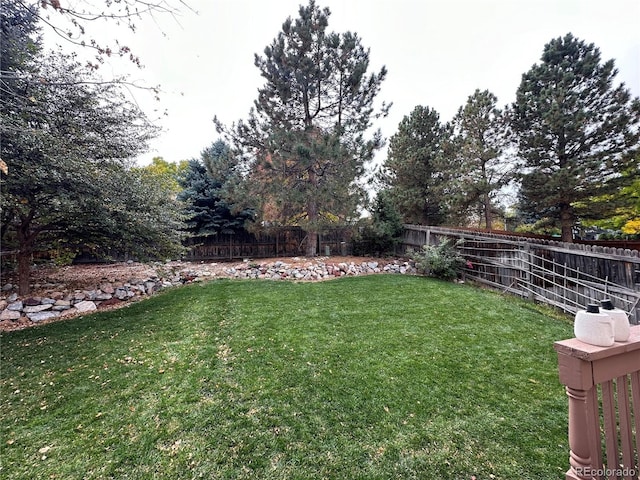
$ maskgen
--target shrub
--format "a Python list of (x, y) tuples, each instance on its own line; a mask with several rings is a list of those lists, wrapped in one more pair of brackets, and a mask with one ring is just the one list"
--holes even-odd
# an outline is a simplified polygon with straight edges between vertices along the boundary
[(404, 228), (399, 214), (392, 204), (389, 195), (385, 190), (378, 193), (372, 208), (372, 218), (367, 220), (364, 226), (362, 226), (354, 236), (353, 241), (353, 251), (355, 255), (374, 255), (395, 254), (396, 247), (400, 242)]
[(459, 240), (455, 243), (449, 240), (444, 240), (438, 246), (430, 245), (424, 245), (420, 251), (412, 253), (411, 257), (416, 263), (416, 267), (419, 272), (429, 276), (449, 280), (457, 278), (466, 264), (466, 260), (460, 255), (457, 249), (465, 241)]

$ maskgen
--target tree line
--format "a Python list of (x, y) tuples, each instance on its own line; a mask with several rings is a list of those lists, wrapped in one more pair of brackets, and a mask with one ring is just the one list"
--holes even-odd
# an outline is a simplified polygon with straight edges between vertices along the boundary
[[(564, 241), (572, 242), (577, 226), (599, 225), (633, 235), (639, 233), (640, 99), (633, 98), (625, 85), (614, 83), (618, 73), (613, 60), (603, 61), (598, 48), (568, 33), (545, 44), (540, 61), (523, 74), (514, 103), (499, 109), (496, 96), (488, 90), (475, 90), (450, 122), (441, 122), (438, 112), (428, 106), (418, 105), (399, 124), (397, 132), (390, 138), (387, 155), (374, 177), (379, 196), (371, 206), (374, 222), (382, 211), (388, 220), (399, 216), (401, 222), (434, 225), (475, 225), (491, 229), (499, 218), (511, 217), (511, 221), (535, 232), (558, 232)], [(219, 132), (232, 148), (233, 167), (243, 172), (234, 186), (236, 198), (256, 198), (254, 206), (258, 222), (302, 225), (312, 239), (326, 225), (355, 221), (364, 202), (363, 175), (369, 171), (374, 153), (384, 145), (379, 131), (372, 130), (375, 119), (386, 114), (390, 106), (376, 101), (387, 72), (385, 67), (370, 74), (369, 53), (356, 33), (337, 34), (328, 30), (330, 11), (311, 2), (300, 7), (298, 19), (287, 18), (275, 40), (254, 60), (265, 81), (247, 118), (228, 127), (215, 120)], [(507, 191), (517, 198), (507, 212), (501, 197)], [(387, 219), (381, 226), (369, 225), (369, 231), (394, 229)], [(315, 242), (310, 241), (307, 254), (313, 255)]]
[[(81, 63), (74, 55), (44, 50), (40, 31), (45, 7), (59, 15), (72, 15), (56, 2), (1, 1), (0, 127), (2, 250), (17, 250), (21, 291), (28, 291), (30, 258), (35, 250), (77, 251), (82, 248), (104, 256), (125, 252), (138, 258), (179, 256), (185, 235), (200, 237), (254, 228), (297, 225), (307, 232), (307, 255), (315, 255), (317, 233), (330, 226), (359, 225), (356, 239), (363, 252), (389, 250), (403, 223), (495, 226), (496, 218), (510, 215), (534, 229), (558, 228), (567, 242), (577, 224), (595, 222), (636, 234), (640, 232), (640, 194), (639, 169), (640, 101), (623, 85), (616, 85), (614, 60), (602, 61), (598, 48), (568, 34), (545, 44), (541, 60), (524, 73), (513, 104), (500, 109), (492, 92), (476, 90), (450, 122), (442, 122), (434, 108), (418, 105), (401, 122), (388, 144), (387, 156), (375, 172), (372, 184), (367, 184), (375, 154), (386, 145), (374, 122), (388, 113), (390, 106), (378, 98), (387, 73), (386, 67), (371, 72), (369, 51), (355, 32), (336, 33), (329, 30), (330, 11), (312, 0), (299, 8), (298, 17), (286, 19), (274, 40), (253, 60), (265, 81), (246, 119), (227, 126), (214, 119), (220, 137), (197, 158), (174, 165), (159, 158), (141, 168), (132, 159), (144, 151), (150, 139), (159, 133), (144, 113), (123, 93), (121, 81), (102, 81), (96, 63), (109, 51), (99, 46), (97, 62)], [(506, 213), (500, 198), (507, 189), (518, 197), (511, 211)], [(362, 220), (362, 208), (370, 210), (370, 218)], [(373, 185), (377, 191), (374, 200), (368, 197)], [(136, 0), (116, 4), (132, 7)]]

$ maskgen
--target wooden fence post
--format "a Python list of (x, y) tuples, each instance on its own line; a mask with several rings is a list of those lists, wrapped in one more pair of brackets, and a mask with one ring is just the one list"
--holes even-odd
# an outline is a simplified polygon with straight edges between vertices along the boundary
[(570, 469), (566, 474), (566, 480), (576, 480), (593, 479), (590, 470), (600, 462), (599, 447), (600, 438), (594, 438), (598, 427), (595, 424), (597, 416), (595, 407), (597, 400), (591, 373), (591, 364), (580, 359), (559, 353), (558, 357), (560, 380), (565, 386), (568, 399), (568, 421), (569, 459)]
[(530, 287), (528, 291), (528, 298), (530, 301), (534, 301), (535, 297), (533, 281), (533, 263), (532, 259), (531, 250), (529, 243), (525, 243), (524, 251), (526, 255), (526, 263), (525, 276), (526, 284)]
[[(611, 347), (600, 347), (587, 344), (574, 338), (554, 343), (558, 356), (559, 379), (566, 388), (568, 399), (568, 420), (569, 460), (570, 468), (566, 473), (566, 480), (617, 479), (631, 480), (638, 478), (638, 447), (640, 443), (640, 421), (637, 416), (640, 406), (640, 326), (633, 326), (628, 342), (617, 342)], [(634, 452), (633, 427), (634, 422), (636, 439)], [(603, 443), (606, 448), (606, 466), (603, 455)], [(601, 389), (602, 405), (599, 399), (598, 389)]]

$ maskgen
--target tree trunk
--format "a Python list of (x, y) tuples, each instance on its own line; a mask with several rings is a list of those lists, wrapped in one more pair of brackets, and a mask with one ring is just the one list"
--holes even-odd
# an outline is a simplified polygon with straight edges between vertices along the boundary
[(491, 230), (492, 228), (492, 213), (491, 209), (492, 209), (491, 203), (489, 195), (485, 195), (484, 202), (485, 225), (485, 229)]
[(305, 256), (309, 257), (315, 257), (317, 254), (317, 250), (318, 234), (316, 224), (318, 215), (316, 202), (313, 198), (307, 202), (307, 215), (309, 223), (309, 227), (307, 229), (307, 243)]
[(308, 242), (306, 247), (306, 251), (305, 255), (308, 257), (315, 257), (317, 254), (317, 249), (318, 231), (307, 231), (307, 240)]
[(36, 235), (29, 229), (31, 217), (25, 217), (16, 231), (19, 247), (17, 256), (18, 264), (18, 294), (24, 297), (30, 293), (30, 277), (31, 261), (34, 250), (35, 239)]
[(30, 279), (31, 257), (31, 252), (27, 250), (21, 248), (18, 252), (17, 258), (18, 262), (18, 292), (20, 296), (27, 296), (30, 292)]
[(573, 243), (573, 215), (572, 210), (570, 205), (562, 204), (560, 210), (561, 232), (561, 237), (563, 242)]
[[(307, 201), (306, 209), (307, 219), (309, 225), (307, 229), (307, 237), (308, 241), (306, 251), (306, 257), (315, 257), (317, 254), (318, 230), (317, 232), (318, 210), (316, 199), (312, 196)], [(310, 169), (309, 174), (309, 183), (313, 186), (312, 191), (314, 194), (317, 187), (318, 181), (317, 177), (313, 169)]]

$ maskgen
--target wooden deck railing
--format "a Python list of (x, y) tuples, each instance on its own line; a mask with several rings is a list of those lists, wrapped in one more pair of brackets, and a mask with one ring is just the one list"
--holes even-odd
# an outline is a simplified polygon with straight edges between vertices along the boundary
[(640, 473), (638, 451), (640, 444), (640, 326), (633, 326), (628, 342), (617, 342), (611, 347), (599, 347), (586, 344), (574, 338), (554, 343), (558, 356), (560, 382), (565, 386), (569, 401), (568, 410), (569, 462), (570, 468), (566, 473), (566, 480), (590, 479), (605, 480), (613, 479), (638, 480)]

